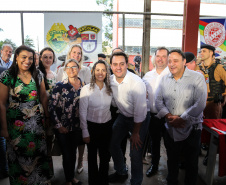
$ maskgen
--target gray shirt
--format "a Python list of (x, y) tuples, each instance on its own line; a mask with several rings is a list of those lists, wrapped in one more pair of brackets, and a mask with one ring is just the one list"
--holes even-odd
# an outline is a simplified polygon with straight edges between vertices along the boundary
[(163, 77), (157, 90), (155, 100), (156, 107), (158, 111), (157, 117), (160, 118), (164, 117), (166, 114), (170, 113), (173, 115), (178, 115), (187, 122), (185, 128), (175, 128), (166, 122), (165, 125), (168, 132), (171, 137), (176, 141), (181, 141), (187, 138), (192, 130), (194, 124), (198, 124), (198, 128), (202, 129), (203, 115), (203, 111), (205, 107), (206, 103), (207, 95), (207, 87), (203, 75), (197, 72), (185, 68), (183, 75), (180, 79), (176, 81), (171, 73)]

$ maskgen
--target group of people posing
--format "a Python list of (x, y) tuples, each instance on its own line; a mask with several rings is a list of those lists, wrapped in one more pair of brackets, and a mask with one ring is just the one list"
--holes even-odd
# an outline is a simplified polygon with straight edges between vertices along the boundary
[[(195, 185), (198, 173), (198, 158), (200, 147), (200, 141), (203, 118), (203, 111), (208, 100), (216, 103), (214, 98), (216, 93), (208, 88), (208, 83), (201, 72), (196, 72), (186, 67), (186, 55), (180, 50), (169, 50), (164, 47), (158, 48), (155, 53), (155, 69), (145, 74), (143, 79), (128, 70), (128, 56), (119, 48), (113, 50), (110, 60), (110, 64), (100, 59), (93, 65), (92, 70), (82, 65), (83, 51), (80, 45), (72, 45), (68, 52), (64, 65), (58, 69), (57, 73), (51, 71), (50, 67), (56, 60), (54, 52), (50, 47), (44, 48), (37, 57), (36, 52), (27, 46), (21, 46), (16, 49), (13, 61), (9, 61), (9, 52), (8, 57), (8, 62), (1, 60), (3, 71), (0, 76), (0, 110), (1, 136), (7, 140), (8, 170), (6, 165), (5, 171), (9, 174), (10, 184), (51, 184), (51, 179), (54, 174), (51, 152), (54, 136), (59, 143), (62, 153), (64, 173), (67, 185), (82, 184), (75, 176), (76, 151), (78, 147), (78, 161), (77, 172), (81, 173), (83, 166), (82, 162), (85, 144), (87, 144), (88, 152), (88, 185), (106, 185), (110, 183), (123, 182), (128, 178), (128, 169), (126, 165), (122, 143), (130, 131), (131, 185), (141, 185), (143, 178), (143, 149), (145, 138), (149, 130), (152, 145), (152, 163), (146, 174), (149, 178), (157, 172), (160, 158), (160, 146), (161, 136), (163, 136), (168, 158), (168, 172), (167, 181), (168, 185), (177, 185), (178, 181), (180, 150), (184, 153), (186, 166), (185, 185)], [(201, 54), (205, 71), (215, 64), (214, 54), (209, 45), (202, 45)], [(225, 70), (221, 75), (214, 75), (215, 81), (221, 83), (222, 106), (225, 102), (225, 89), (226, 75)], [(115, 173), (108, 175), (109, 163), (112, 156), (114, 164)], [(11, 45), (3, 45), (1, 56), (5, 50), (12, 50)], [(112, 106), (117, 108), (116, 118), (112, 113)], [(218, 71), (224, 69), (220, 64), (215, 67)]]

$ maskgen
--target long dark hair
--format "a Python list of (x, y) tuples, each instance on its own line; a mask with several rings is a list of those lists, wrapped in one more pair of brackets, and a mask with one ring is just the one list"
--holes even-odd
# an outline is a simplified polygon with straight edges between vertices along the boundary
[(46, 47), (42, 49), (40, 53), (39, 60), (39, 65), (38, 69), (44, 74), (44, 81), (46, 89), (47, 90), (49, 90), (49, 86), (47, 80), (47, 74), (44, 66), (42, 62), (41, 58), (44, 52), (45, 51), (49, 51), (53, 53), (53, 63), (55, 62), (55, 58), (56, 58), (55, 54), (52, 48), (48, 47)]
[(90, 89), (94, 89), (95, 84), (96, 80), (95, 75), (95, 71), (97, 64), (104, 64), (106, 68), (106, 71), (107, 73), (105, 78), (104, 81), (106, 88), (106, 92), (109, 96), (110, 94), (111, 96), (112, 90), (110, 86), (110, 71), (108, 65), (105, 61), (101, 60), (97, 61), (94, 65), (92, 69), (91, 75), (90, 88)]
[(9, 74), (13, 76), (13, 83), (12, 87), (14, 92), (15, 85), (16, 83), (19, 70), (16, 59), (22, 51), (27, 51), (32, 53), (33, 55), (33, 62), (30, 68), (29, 67), (29, 72), (30, 70), (32, 76), (35, 81), (37, 90), (38, 98), (40, 94), (40, 86), (38, 78), (39, 72), (39, 70), (36, 70), (35, 61), (35, 51), (29, 47), (24, 45), (22, 45), (18, 47), (15, 51), (12, 65), (11, 66), (9, 69)]

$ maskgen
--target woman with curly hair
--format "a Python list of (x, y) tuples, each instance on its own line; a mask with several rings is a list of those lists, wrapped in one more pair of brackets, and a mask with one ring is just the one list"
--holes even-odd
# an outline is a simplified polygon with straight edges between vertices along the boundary
[[(108, 67), (106, 62), (100, 60), (94, 64), (92, 71), (92, 75), (90, 84), (84, 86), (81, 91), (80, 98), (80, 104), (79, 108), (80, 118), (80, 126), (82, 130), (83, 138), (84, 142), (87, 143), (88, 151), (88, 178), (89, 185), (108, 185), (108, 172), (110, 155), (109, 151), (109, 147), (111, 136), (112, 125), (111, 118), (110, 106), (112, 101), (112, 92), (110, 86), (109, 74), (110, 74)], [(97, 153), (99, 154), (100, 164), (97, 164)]]

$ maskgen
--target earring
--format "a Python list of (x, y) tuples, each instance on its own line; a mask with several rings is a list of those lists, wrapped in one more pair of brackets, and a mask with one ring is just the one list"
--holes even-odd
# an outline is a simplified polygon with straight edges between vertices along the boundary
[(16, 60), (16, 64), (17, 66), (17, 62)]

